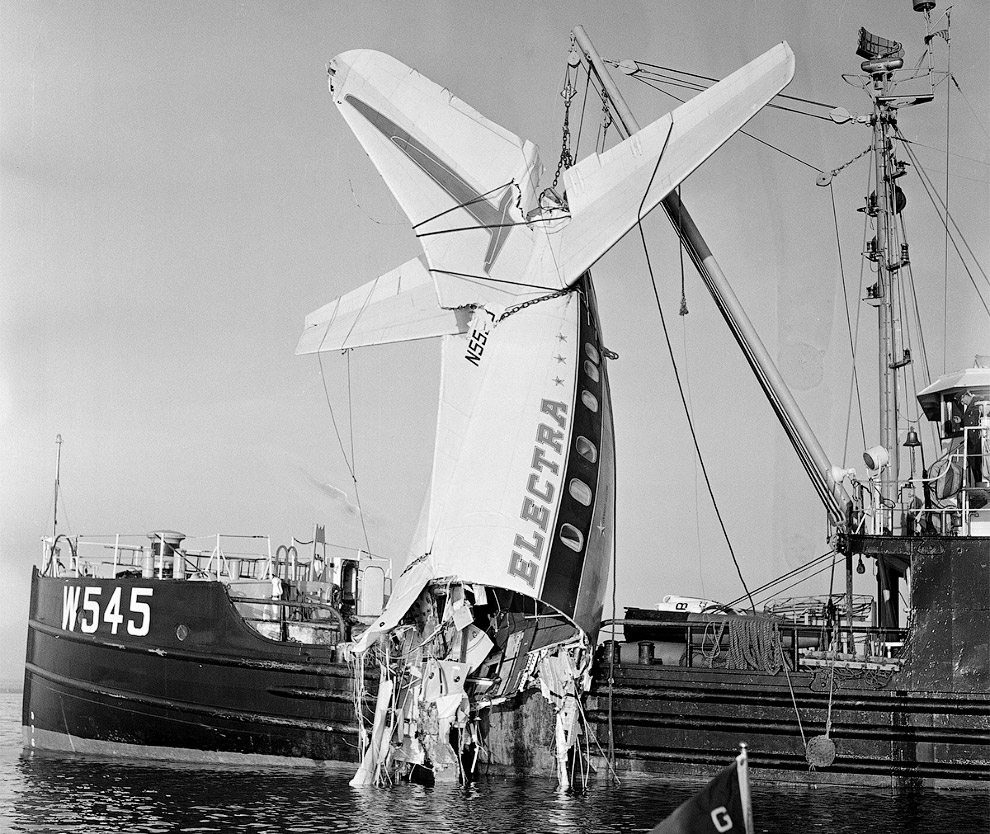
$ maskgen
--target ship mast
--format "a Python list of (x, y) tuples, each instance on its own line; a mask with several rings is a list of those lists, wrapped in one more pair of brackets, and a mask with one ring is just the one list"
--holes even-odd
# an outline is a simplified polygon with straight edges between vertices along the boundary
[[(929, 102), (934, 98), (932, 56), (929, 48), (929, 89), (921, 95), (896, 95), (894, 73), (903, 67), (904, 48), (900, 43), (875, 36), (861, 28), (857, 55), (865, 59), (860, 68), (870, 77), (873, 111), (870, 117), (876, 191), (868, 198), (865, 212), (875, 220), (876, 237), (867, 244), (866, 257), (876, 264), (877, 283), (868, 289), (866, 301), (878, 308), (879, 412), (879, 442), (888, 460), (878, 460), (868, 451), (866, 461), (870, 469), (878, 469), (879, 493), (878, 533), (893, 533), (892, 512), (899, 499), (900, 453), (898, 438), (898, 371), (912, 361), (909, 350), (903, 349), (900, 312), (895, 284), (900, 269), (909, 263), (907, 244), (898, 242), (896, 217), (906, 205), (906, 198), (894, 181), (906, 172), (895, 156), (892, 135), (896, 130), (898, 108)], [(932, 0), (913, 0), (914, 9), (926, 15), (927, 43), (931, 40), (931, 10), (935, 4)]]
[(879, 298), (880, 443), (889, 453), (889, 467), (881, 473), (881, 496), (884, 506), (889, 507), (896, 503), (899, 474), (899, 446), (897, 442), (897, 369), (905, 362), (897, 357), (897, 338), (900, 332), (900, 323), (897, 306), (894, 302), (893, 282), (897, 276), (893, 262), (894, 246), (892, 233), (895, 191), (892, 187), (890, 164), (892, 152), (887, 134), (889, 126), (896, 117), (896, 112), (883, 101), (890, 84), (890, 72), (884, 71), (878, 76), (874, 76), (875, 82), (881, 89), (881, 95), (874, 98), (873, 129), (873, 141), (877, 189), (877, 254), (878, 273), (877, 294)]

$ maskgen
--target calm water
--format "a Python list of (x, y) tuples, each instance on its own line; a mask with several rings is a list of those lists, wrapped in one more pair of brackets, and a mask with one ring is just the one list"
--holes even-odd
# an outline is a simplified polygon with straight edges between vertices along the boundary
[[(585, 794), (561, 794), (554, 789), (552, 777), (529, 779), (486, 779), (468, 788), (400, 785), (389, 789), (350, 789), (351, 768), (300, 772), (180, 766), (156, 766), (60, 756), (21, 756), (20, 693), (0, 693), (0, 829), (4, 832), (52, 832), (80, 834), (151, 834), (155, 832), (346, 833), (411, 832), (580, 832), (614, 834), (647, 831), (698, 787), (641, 778), (624, 780), (621, 786), (594, 784)], [(990, 796), (931, 791), (915, 796), (897, 796), (885, 791), (777, 789), (756, 784), (753, 792), (756, 828), (759, 832), (846, 834), (910, 834), (919, 833), (987, 834), (990, 829)]]

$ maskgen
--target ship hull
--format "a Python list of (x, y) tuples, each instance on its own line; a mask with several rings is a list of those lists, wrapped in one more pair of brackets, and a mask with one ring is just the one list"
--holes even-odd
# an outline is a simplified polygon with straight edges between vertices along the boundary
[(25, 748), (178, 761), (241, 764), (274, 763), (305, 765), (330, 761), (356, 762), (358, 741), (351, 668), (335, 661), (333, 647), (270, 640), (248, 626), (238, 614), (221, 582), (43, 577), (35, 571), (33, 575), (22, 718)]
[[(755, 776), (762, 780), (799, 783), (901, 787), (986, 787), (990, 781), (990, 696), (942, 692), (925, 692), (852, 685), (848, 680), (829, 691), (827, 676), (801, 672), (776, 676), (621, 664), (613, 667), (610, 685), (608, 668), (599, 668), (586, 705), (586, 715), (595, 738), (606, 752), (611, 744), (616, 770), (691, 776), (711, 776), (724, 765), (725, 756), (745, 741)], [(836, 753), (830, 765), (810, 768), (805, 743), (827, 735)]]
[[(807, 659), (789, 665), (795, 671), (704, 668), (704, 656), (688, 667), (676, 654), (662, 663), (634, 643), (617, 658), (599, 658), (585, 712), (594, 736), (603, 751), (612, 749), (617, 770), (712, 776), (741, 741), (747, 743), (754, 775), (765, 780), (819, 784), (990, 788), (990, 542), (987, 538), (855, 536), (850, 543), (852, 552), (888, 564), (902, 563), (912, 567), (910, 623), (897, 642), (889, 644), (892, 657), (831, 661), (820, 653), (817, 668), (809, 668)], [(783, 649), (797, 661), (810, 629), (798, 625), (780, 629)], [(677, 628), (691, 640), (689, 629), (675, 622), (658, 635), (668, 641)], [(706, 629), (695, 623), (694, 637)]]

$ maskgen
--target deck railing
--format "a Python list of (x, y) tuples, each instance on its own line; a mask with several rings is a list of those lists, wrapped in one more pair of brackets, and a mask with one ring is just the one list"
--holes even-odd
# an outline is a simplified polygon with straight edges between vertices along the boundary
[[(843, 654), (851, 636), (857, 651), (856, 656), (865, 661), (869, 658), (899, 658), (908, 634), (906, 629), (881, 628), (874, 626), (834, 626), (782, 623), (774, 623), (775, 630), (780, 634), (782, 648), (792, 669), (799, 669), (809, 653), (826, 653), (837, 658), (841, 655), (849, 663), (852, 656)], [(733, 620), (713, 620), (707, 623), (682, 623), (643, 619), (610, 619), (602, 622), (602, 629), (612, 635), (611, 643), (671, 643), (682, 647), (683, 666), (695, 667), (695, 657), (715, 650), (714, 640), (718, 638), (718, 650), (723, 651), (728, 649)], [(636, 641), (622, 641), (615, 639), (619, 629), (626, 626), (660, 628), (680, 634), (678, 639), (652, 640), (646, 637)], [(724, 626), (724, 630), (713, 632), (713, 626)]]

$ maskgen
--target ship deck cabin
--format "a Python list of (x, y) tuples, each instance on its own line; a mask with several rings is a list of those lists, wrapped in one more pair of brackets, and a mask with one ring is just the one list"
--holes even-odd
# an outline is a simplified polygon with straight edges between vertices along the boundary
[(351, 637), (352, 625), (366, 624), (381, 613), (391, 589), (391, 563), (358, 550), (333, 553), (317, 534), (311, 542), (296, 540), (273, 549), (270, 537), (225, 535), (188, 539), (183, 534), (163, 529), (144, 536), (61, 536), (43, 538), (42, 575), (53, 578), (87, 578), (109, 580), (132, 578), (163, 582), (216, 582), (222, 584), (238, 615), (261, 636), (278, 641), (332, 646)]

